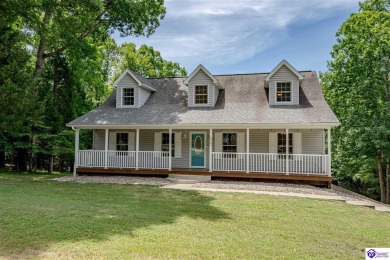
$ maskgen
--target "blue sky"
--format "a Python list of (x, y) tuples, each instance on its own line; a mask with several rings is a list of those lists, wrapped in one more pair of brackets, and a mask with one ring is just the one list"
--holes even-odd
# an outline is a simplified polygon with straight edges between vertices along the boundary
[(233, 1), (217, 0), (213, 1), (197, 0), (169, 0), (164, 3), (168, 12), (154, 34), (149, 37), (128, 37), (122, 38), (115, 36), (117, 43), (133, 42), (138, 46), (145, 44), (152, 46), (161, 53), (164, 59), (179, 62), (190, 74), (200, 62), (213, 74), (247, 73), (256, 72), (269, 72), (284, 58), (298, 70), (307, 70), (326, 71), (327, 61), (331, 58), (329, 54), (335, 41), (335, 34), (338, 29), (351, 13), (358, 11), (358, 1), (354, 0), (240, 0)]

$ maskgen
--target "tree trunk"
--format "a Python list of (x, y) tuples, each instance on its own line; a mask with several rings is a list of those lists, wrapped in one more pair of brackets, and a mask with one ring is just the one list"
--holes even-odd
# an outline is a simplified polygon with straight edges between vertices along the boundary
[(386, 194), (385, 183), (383, 173), (383, 153), (381, 150), (378, 155), (378, 170), (380, 186), (381, 196), (381, 202), (384, 203), (386, 202)]
[(53, 160), (54, 157), (53, 156), (49, 156), (48, 165), (48, 173), (52, 173), (53, 171), (53, 163), (54, 165)]
[(386, 188), (386, 203), (389, 204), (390, 204), (390, 157), (387, 158), (386, 176), (387, 181)]
[(35, 75), (36, 77), (40, 77), (44, 69), (45, 54), (46, 46), (46, 31), (45, 29), (50, 19), (50, 16), (48, 12), (45, 12), (44, 17), (42, 21), (42, 31), (38, 34), (40, 38), (39, 43), (36, 59)]
[(17, 171), (27, 171), (27, 157), (28, 153), (27, 149), (19, 148), (17, 148), (16, 151), (16, 165)]
[(0, 169), (3, 168), (5, 168), (5, 153), (4, 151), (0, 151)]

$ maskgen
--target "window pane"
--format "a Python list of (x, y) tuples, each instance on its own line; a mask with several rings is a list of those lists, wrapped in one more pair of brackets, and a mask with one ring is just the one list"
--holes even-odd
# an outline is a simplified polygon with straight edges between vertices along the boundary
[(223, 141), (223, 145), (222, 150), (223, 152), (232, 153), (236, 153), (237, 151), (237, 134), (235, 133), (223, 133), (223, 137), (222, 135)]
[[(161, 151), (168, 152), (169, 152), (169, 133), (162, 133), (161, 144)], [(174, 139), (175, 141), (174, 135), (175, 137), (174, 133), (172, 133), (172, 137), (171, 154), (173, 158), (175, 155), (175, 150)]]
[(277, 99), (277, 102), (290, 102), (291, 100), (291, 83), (289, 82), (278, 82), (277, 85), (277, 91), (276, 95)]
[(127, 151), (128, 149), (128, 133), (117, 133), (116, 136), (116, 150), (121, 151)]
[(195, 86), (195, 91), (194, 96), (195, 94), (195, 101), (194, 99), (195, 104), (207, 104), (208, 102), (208, 86), (206, 85), (203, 85), (199, 86)]

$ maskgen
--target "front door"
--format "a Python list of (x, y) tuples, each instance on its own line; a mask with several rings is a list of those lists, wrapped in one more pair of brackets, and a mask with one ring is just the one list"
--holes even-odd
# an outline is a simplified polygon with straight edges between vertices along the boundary
[(191, 143), (190, 162), (190, 166), (193, 167), (205, 167), (205, 133), (191, 133)]

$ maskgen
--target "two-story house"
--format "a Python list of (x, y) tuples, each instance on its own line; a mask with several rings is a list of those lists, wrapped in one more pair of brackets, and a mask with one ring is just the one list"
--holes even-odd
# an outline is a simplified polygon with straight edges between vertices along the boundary
[[(208, 178), (215, 177), (262, 178), (310, 181), (314, 184), (330, 185), (331, 177), (331, 128), (340, 124), (325, 100), (315, 71), (298, 71), (283, 59), (270, 73), (235, 74), (231, 75), (213, 75), (201, 64), (186, 78), (179, 77), (169, 78), (145, 78), (129, 70), (125, 71), (113, 84), (116, 89), (102, 105), (68, 124), (76, 131), (75, 164), (75, 174), (89, 172), (143, 174), (173, 174), (202, 175)], [(79, 133), (80, 129), (93, 129), (93, 150), (79, 150)]]

